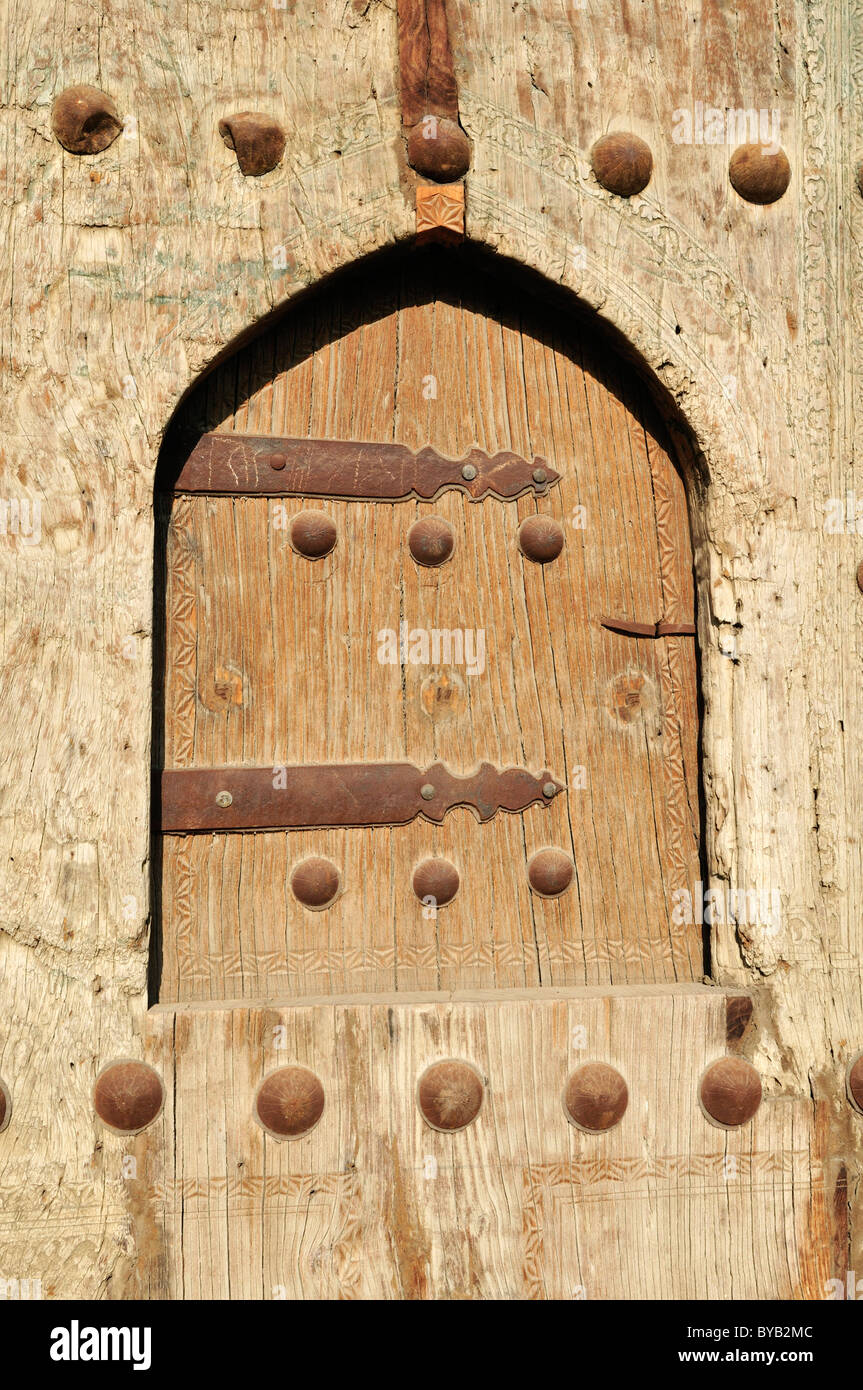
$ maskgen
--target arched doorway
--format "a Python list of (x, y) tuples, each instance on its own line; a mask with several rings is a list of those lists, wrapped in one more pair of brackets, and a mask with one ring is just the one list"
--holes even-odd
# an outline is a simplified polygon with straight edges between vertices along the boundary
[(160, 1002), (698, 981), (705, 971), (700, 923), (686, 905), (701, 872), (694, 594), (685, 491), (662, 420), (643, 382), (607, 345), (593, 320), (577, 321), (469, 254), (431, 250), (362, 265), (309, 296), (210, 373), (180, 408), (157, 476), (162, 663), (157, 662), (155, 763), (162, 780), (157, 869), (161, 921), (155, 975)]

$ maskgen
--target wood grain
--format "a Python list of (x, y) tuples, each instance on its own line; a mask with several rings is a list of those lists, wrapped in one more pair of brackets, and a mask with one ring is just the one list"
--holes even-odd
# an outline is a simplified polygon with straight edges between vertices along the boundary
[[(640, 1297), (727, 1298), (733, 1270), (735, 1297), (819, 1298), (835, 1270), (829, 1165), (806, 1142), (806, 1101), (765, 1101), (751, 1126), (734, 1133), (709, 1125), (697, 1104), (697, 1078), (725, 1049), (725, 999), (720, 991), (689, 986), (661, 994), (643, 989), (606, 997), (554, 999), (535, 993), (445, 1001), (417, 996), (400, 1001), (309, 1000), (294, 1007), (156, 1010), (151, 1017), (151, 1056), (173, 1070), (162, 1131), (151, 1139), (149, 1215), (174, 1255), (163, 1277), (141, 1287), (142, 1296), (183, 1298), (468, 1299), (594, 1300)], [(295, 1063), (318, 1074), (326, 1095), (323, 1118), (307, 1138), (285, 1145), (266, 1137), (251, 1115), (254, 1092), (267, 1072)], [(458, 1134), (443, 1134), (423, 1124), (415, 1099), (417, 1081), (426, 1067), (447, 1056), (475, 1065), (487, 1087), (478, 1120)], [(620, 1124), (606, 1134), (588, 1136), (567, 1123), (561, 1098), (569, 1072), (595, 1058), (619, 1068), (629, 1088), (629, 1106)], [(680, 1222), (680, 1209), (698, 1211), (698, 1221)], [(758, 1255), (739, 1264), (739, 1243)]]
[(427, 114), (443, 117), (459, 122), (458, 94), (447, 21), (446, 0), (397, 0), (399, 58), (403, 125), (408, 128), (414, 126)]

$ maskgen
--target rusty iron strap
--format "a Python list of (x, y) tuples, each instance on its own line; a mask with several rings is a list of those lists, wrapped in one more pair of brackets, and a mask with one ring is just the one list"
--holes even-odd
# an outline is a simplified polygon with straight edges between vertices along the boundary
[(600, 620), (602, 627), (623, 635), (645, 638), (657, 638), (667, 636), (695, 636), (697, 627), (691, 623), (676, 623), (664, 620), (654, 623), (646, 624), (623, 619), (605, 617)]
[(486, 762), (473, 774), (459, 778), (438, 762), (424, 771), (408, 763), (311, 765), (253, 768), (172, 769), (161, 772), (161, 831), (167, 833), (405, 825), (420, 815), (438, 824), (453, 807), (465, 806), (483, 822), (501, 811), (522, 812), (535, 803), (548, 804), (564, 787), (547, 772), (535, 775), (522, 768), (498, 769)]
[(393, 501), (415, 498), (429, 501), (445, 490), (458, 488), (475, 502), (490, 494), (509, 501), (531, 491), (540, 496), (561, 477), (538, 456), (531, 462), (506, 450), (491, 456), (478, 448), (470, 450), (462, 459), (448, 459), (429, 446), (415, 452), (400, 444), (255, 436), (230, 433), (208, 433), (201, 437), (181, 467), (173, 491), (186, 494), (290, 496)]

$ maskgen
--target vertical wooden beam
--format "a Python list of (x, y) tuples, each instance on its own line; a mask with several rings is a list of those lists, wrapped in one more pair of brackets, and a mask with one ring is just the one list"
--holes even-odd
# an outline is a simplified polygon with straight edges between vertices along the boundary
[(458, 122), (458, 95), (448, 29), (445, 0), (398, 0), (398, 34), (403, 126), (409, 130), (429, 114)]
[(402, 123), (407, 143), (408, 162), (417, 173), (432, 180), (432, 184), (416, 183), (417, 240), (459, 241), (464, 237), (464, 185), (461, 181), (470, 161), (470, 143), (459, 125), (458, 94), (447, 20), (446, 0), (397, 0)]

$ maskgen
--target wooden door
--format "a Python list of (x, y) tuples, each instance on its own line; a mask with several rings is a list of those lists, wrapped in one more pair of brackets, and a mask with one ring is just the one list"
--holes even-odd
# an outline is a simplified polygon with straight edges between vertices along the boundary
[[(451, 263), (420, 262), (393, 275), (383, 270), (316, 297), (210, 375), (186, 410), (183, 461), (206, 432), (397, 444), (461, 460), (473, 450), (515, 452), (524, 462), (521, 496), (472, 499), (455, 485), (429, 501), (324, 497), (173, 495), (168, 502), (164, 767), (180, 769), (286, 766), (404, 762), (466, 776), (482, 764), (549, 773), (566, 791), (517, 815), (502, 811), (482, 824), (465, 808), (403, 825), (164, 835), (160, 1001), (698, 980), (703, 972), (701, 930), (681, 895), (700, 880), (695, 653), (692, 635), (640, 636), (612, 629), (693, 622), (692, 565), (684, 490), (658, 418), (639, 383), (587, 333)], [(291, 888), (292, 873), (309, 858), (327, 860), (338, 876), (338, 894), (324, 911), (302, 906)], [(445, 907), (423, 902), (413, 889), (414, 869), (425, 860), (446, 861), (458, 872), (459, 890)], [(410, 548), (411, 526), (428, 516), (448, 522), (452, 556), (436, 566), (416, 562)], [(536, 516), (558, 522), (565, 543), (557, 559), (538, 563), (520, 549), (520, 526)], [(293, 548), (291, 526), (314, 513), (331, 519), (337, 540), (330, 554), (311, 560)], [(570, 871), (571, 884), (556, 897), (532, 889), (529, 874), (533, 855), (550, 848), (561, 857), (534, 867), (542, 889), (556, 889)], [(532, 482), (536, 466), (561, 475), (550, 487)]]
[[(617, 362), (594, 330), (454, 255), (416, 255), (343, 278), (301, 304), (209, 375), (186, 405), (165, 452), (160, 495), (164, 667), (158, 685), (156, 771), (166, 770), (156, 857), (161, 919), (154, 967), (154, 1060), (171, 1055), (177, 1101), (166, 1214), (171, 1295), (313, 1296), (567, 1296), (582, 1283), (576, 1249), (603, 1245), (608, 1209), (572, 1207), (571, 1146), (586, 1140), (565, 1116), (560, 1091), (573, 1060), (609, 1064), (677, 1105), (675, 1074), (712, 1046), (701, 1009), (687, 1022), (668, 999), (622, 1000), (618, 1014), (587, 998), (571, 1012), (559, 988), (699, 981), (705, 971), (698, 914), (680, 908), (701, 877), (692, 562), (684, 491), (661, 421), (633, 371)], [(465, 1130), (446, 1131), (472, 1109), (470, 1070), (419, 1113), (421, 1076), (450, 1057), (475, 1070), (483, 1109)], [(287, 1068), (295, 1077), (285, 1101), (298, 1142), (277, 1144), (257, 1088)], [(638, 1028), (668, 1027), (674, 1012), (674, 1055), (661, 1083), (648, 1066)], [(639, 1145), (624, 1133), (585, 1141), (610, 1155)], [(428, 516), (439, 520), (432, 536), (411, 529)], [(222, 1200), (237, 1231), (223, 1236)]]

